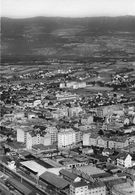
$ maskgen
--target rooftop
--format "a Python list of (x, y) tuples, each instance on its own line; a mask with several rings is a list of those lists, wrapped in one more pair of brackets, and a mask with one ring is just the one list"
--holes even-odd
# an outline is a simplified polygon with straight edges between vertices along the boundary
[(62, 174), (62, 175), (67, 177), (72, 181), (74, 181), (78, 176), (71, 172), (65, 169), (61, 169), (63, 170), (60, 170), (60, 174)]
[(36, 162), (32, 160), (31, 161), (27, 161), (21, 162), (21, 165), (25, 166), (27, 168), (33, 172), (37, 173), (39, 176), (44, 173), (44, 172), (48, 169), (42, 166)]
[(33, 145), (32, 148), (36, 150), (52, 150), (52, 149), (56, 150), (56, 148), (57, 150), (56, 145), (44, 146), (43, 144), (39, 144), (37, 145)]
[(13, 148), (16, 149), (20, 149), (21, 148), (22, 149), (26, 147), (24, 143), (18, 142), (14, 142), (16, 141), (13, 142), (9, 142), (5, 144), (8, 145), (8, 146)]
[(104, 187), (106, 185), (102, 182), (91, 182), (88, 184), (88, 188), (91, 189), (95, 188)]
[(54, 174), (49, 172), (47, 172), (43, 173), (41, 176), (40, 174), (40, 179), (41, 179), (57, 188), (62, 189), (68, 186), (69, 184), (67, 181)]
[(90, 175), (95, 175), (105, 173), (105, 171), (100, 169), (93, 166), (87, 165), (89, 166), (85, 166), (77, 167), (77, 170), (79, 170), (84, 173)]
[(12, 178), (13, 179), (9, 178), (8, 181), (10, 183), (17, 189), (18, 189), (26, 195), (32, 194), (31, 193), (32, 191), (21, 183), (16, 180)]
[(83, 180), (78, 182), (73, 182), (72, 184), (75, 188), (79, 187), (88, 186), (88, 184)]

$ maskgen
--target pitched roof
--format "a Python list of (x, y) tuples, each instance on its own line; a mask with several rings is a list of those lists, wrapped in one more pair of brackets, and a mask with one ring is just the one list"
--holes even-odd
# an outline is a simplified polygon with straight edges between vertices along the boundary
[(72, 184), (75, 188), (79, 187), (88, 186), (88, 184), (83, 180), (78, 182), (73, 182)]
[(121, 159), (125, 160), (129, 154), (125, 152), (121, 152), (123, 153), (119, 153), (117, 157), (117, 159)]
[(59, 171), (61, 172), (60, 173), (65, 176), (67, 177), (72, 181), (74, 181), (78, 176), (73, 173), (68, 171), (68, 170), (63, 169)]
[(104, 187), (106, 185), (104, 183), (100, 181), (101, 182), (95, 181), (97, 182), (91, 182), (88, 184), (88, 188), (91, 189), (95, 188)]
[(41, 176), (40, 174), (40, 179), (41, 179), (57, 188), (62, 189), (68, 186), (69, 184), (67, 181), (54, 174), (49, 172), (47, 172), (43, 173)]
[(100, 136), (98, 134), (94, 134), (94, 133), (90, 135), (90, 138), (96, 139)]

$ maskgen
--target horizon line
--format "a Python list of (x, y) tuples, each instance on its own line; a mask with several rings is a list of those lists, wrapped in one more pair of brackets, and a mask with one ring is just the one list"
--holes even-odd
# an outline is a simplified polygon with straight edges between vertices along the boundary
[(69, 16), (41, 16), (43, 15), (39, 16), (41, 15), (37, 16), (25, 17), (14, 17), (4, 16), (0, 16), (0, 18), (16, 19), (25, 19), (40, 18), (63, 18), (76, 19), (91, 18), (104, 18), (105, 17), (110, 18), (125, 17), (135, 17), (135, 15), (128, 14), (130, 15), (127, 14), (125, 15), (119, 15), (115, 16), (103, 15), (99, 16), (101, 15), (97, 16), (80, 16), (82, 17), (76, 16), (77, 17)]

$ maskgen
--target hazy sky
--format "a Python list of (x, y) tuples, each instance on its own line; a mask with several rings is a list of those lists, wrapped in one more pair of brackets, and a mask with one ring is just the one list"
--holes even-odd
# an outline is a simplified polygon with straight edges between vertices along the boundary
[(55, 16), (72, 17), (76, 17), (97, 16), (109, 16), (130, 15), (135, 15), (135, 0), (0, 0), (1, 4), (1, 15), (4, 16), (10, 17), (21, 18), (37, 16)]

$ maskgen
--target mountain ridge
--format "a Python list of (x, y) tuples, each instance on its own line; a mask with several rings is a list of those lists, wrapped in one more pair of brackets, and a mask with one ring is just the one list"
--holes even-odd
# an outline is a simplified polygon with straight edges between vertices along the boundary
[(114, 39), (121, 40), (121, 44), (119, 43), (121, 50), (123, 46), (126, 48), (125, 43), (130, 41), (129, 38), (134, 41), (135, 23), (135, 16), (130, 16), (129, 16), (107, 17), (109, 16), (97, 17), (71, 18), (67, 17), (43, 17), (41, 16), (37, 17), (16, 19), (12, 18), (2, 17), (1, 20), (1, 42), (2, 56), (16, 56), (27, 55), (59, 57), (60, 56), (77, 56), (86, 57), (95, 55), (99, 55), (99, 53), (109, 50), (115, 50), (115, 46), (118, 42)]

